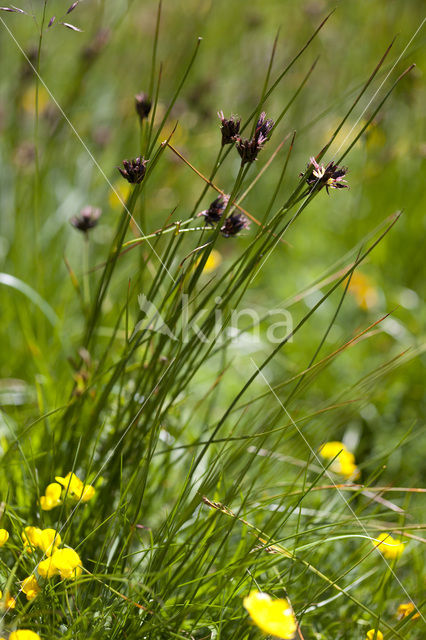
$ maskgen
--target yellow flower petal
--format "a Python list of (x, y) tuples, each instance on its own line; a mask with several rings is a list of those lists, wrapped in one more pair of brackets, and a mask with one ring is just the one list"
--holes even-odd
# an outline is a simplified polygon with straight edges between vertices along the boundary
[(9, 537), (9, 535), (8, 531), (4, 529), (0, 529), (0, 547), (2, 547), (7, 541)]
[[(403, 603), (398, 606), (397, 612), (397, 616), (399, 620), (403, 619), (404, 617), (408, 617), (416, 608), (414, 604), (411, 602), (407, 603)], [(421, 616), (418, 612), (411, 616), (412, 621), (413, 620), (417, 619)]]
[(17, 630), (12, 632), (9, 636), (9, 640), (41, 640), (40, 636), (37, 633), (30, 630), (23, 629), (21, 630)]
[(131, 192), (131, 187), (130, 183), (122, 183), (120, 182), (113, 185), (113, 189), (111, 189), (110, 193), (108, 198), (110, 206), (114, 209), (122, 209), (123, 207), (122, 201), (125, 204)]
[(82, 563), (79, 556), (75, 550), (69, 548), (65, 548), (56, 551), (52, 556), (52, 561), (57, 571), (58, 571), (62, 579), (71, 578), (75, 578), (82, 574)]
[(273, 600), (268, 594), (260, 592), (252, 592), (249, 596), (245, 598), (243, 603), (255, 624), (263, 631), (268, 634), (271, 634), (280, 639), (289, 640), (293, 637), (297, 629), (297, 623), (291, 607), (287, 600), (283, 599), (277, 599)]
[(36, 548), (40, 546), (40, 541), (42, 532), (40, 528), (32, 526), (27, 526), (24, 530), (21, 535), (24, 543), (24, 547), (30, 552), (32, 552), (33, 548)]
[(38, 566), (37, 570), (40, 576), (44, 578), (50, 578), (58, 574), (57, 568), (54, 565), (52, 561), (53, 556), (41, 561)]
[(52, 554), (61, 543), (61, 538), (59, 534), (55, 529), (48, 528), (41, 531), (39, 544), (39, 548), (48, 556)]
[(61, 504), (61, 495), (62, 489), (61, 485), (55, 482), (48, 485), (45, 491), (45, 495), (40, 497), (40, 505), (43, 510), (50, 510), (57, 506)]
[(373, 541), (374, 545), (377, 546), (385, 558), (394, 559), (398, 557), (403, 553), (405, 546), (401, 541), (393, 538), (388, 533), (382, 533), (377, 536), (377, 540), (382, 542), (379, 546), (376, 541)]
[(26, 594), (27, 600), (31, 600), (35, 598), (41, 590), (38, 584), (36, 577), (32, 574), (22, 582), (21, 589)]
[(374, 640), (375, 637), (376, 639), (377, 640), (383, 640), (383, 634), (381, 631), (372, 629), (368, 631), (366, 635), (366, 640)]

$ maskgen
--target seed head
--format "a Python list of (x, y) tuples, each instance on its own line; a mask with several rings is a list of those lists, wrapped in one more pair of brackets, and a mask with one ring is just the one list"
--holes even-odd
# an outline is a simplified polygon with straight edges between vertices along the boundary
[[(313, 167), (312, 172), (306, 178), (306, 182), (310, 187), (310, 192), (321, 190), (324, 186), (328, 194), (330, 188), (334, 189), (349, 188), (344, 178), (348, 171), (347, 167), (339, 167), (333, 162), (331, 162), (325, 166), (318, 164), (314, 157), (311, 157), (308, 166), (308, 170)], [(300, 174), (301, 178), (305, 174)]]
[(85, 233), (90, 229), (96, 226), (100, 217), (102, 213), (101, 209), (90, 206), (86, 206), (81, 210), (79, 214), (75, 216), (70, 219), (70, 223), (77, 229)]
[(221, 121), (222, 146), (235, 142), (235, 138), (238, 136), (240, 128), (241, 120), (238, 116), (232, 115), (229, 120), (224, 117), (223, 111), (221, 111), (217, 113)]
[(270, 137), (270, 133), (273, 128), (275, 123), (272, 119), (266, 119), (266, 115), (263, 111), (259, 117), (255, 130), (254, 135), (249, 139), (238, 138), (237, 141), (236, 146), (242, 160), (242, 164), (251, 163), (256, 160), (259, 152), (263, 147), (265, 143)]
[(265, 140), (269, 138), (271, 130), (273, 129), (275, 122), (271, 119), (266, 119), (266, 113), (262, 112), (259, 117), (256, 127), (254, 137), (258, 137), (262, 136)]
[(147, 118), (150, 112), (152, 104), (150, 99), (146, 93), (142, 92), (135, 95), (135, 108), (141, 122), (146, 118)]
[(220, 195), (211, 203), (208, 209), (200, 212), (197, 216), (203, 216), (207, 225), (213, 226), (219, 222), (227, 206), (229, 199), (230, 195)]
[(221, 228), (221, 232), (223, 236), (227, 238), (230, 237), (235, 236), (243, 230), (249, 227), (249, 222), (245, 216), (238, 213), (231, 214), (226, 220), (224, 224)]
[(147, 161), (142, 157), (138, 157), (129, 161), (124, 159), (123, 163), (124, 169), (117, 167), (122, 176), (130, 183), (134, 183), (133, 184), (142, 182), (146, 172), (146, 167)]

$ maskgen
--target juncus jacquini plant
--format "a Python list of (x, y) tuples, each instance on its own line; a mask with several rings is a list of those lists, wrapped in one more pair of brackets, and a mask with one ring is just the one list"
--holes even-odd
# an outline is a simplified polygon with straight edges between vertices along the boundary
[[(131, 8), (135, 16), (149, 15), (151, 56), (144, 50), (144, 69), (130, 91), (124, 72), (130, 39), (118, 34), (134, 28), (121, 16), (109, 31), (100, 26), (116, 12), (74, 1), (59, 18), (47, 1), (31, 23), (39, 28), (37, 48), (28, 58), (34, 75), (33, 148), (14, 153), (11, 165), (22, 178), (30, 161), (34, 169), (18, 209), (31, 205), (34, 216), (19, 228), (31, 238), (30, 266), (37, 284), (29, 288), (19, 277), (2, 279), (37, 307), (37, 330), (33, 332), (25, 313), (20, 317), (28, 357), (40, 364), (25, 405), (6, 415), (1, 435), (8, 486), (1, 508), (2, 635), (9, 640), (103, 638), (249, 638), (340, 637), (336, 620), (352, 620), (348, 638), (370, 637), (378, 628), (399, 638), (417, 618), (417, 601), (396, 618), (400, 598), (396, 570), (406, 571), (415, 542), (405, 523), (408, 509), (384, 497), (378, 478), (385, 464), (350, 427), (358, 410), (371, 416), (366, 386), (381, 379), (395, 364), (385, 361), (352, 383), (343, 377), (323, 395), (322, 382), (358, 344), (376, 334), (385, 317), (366, 318), (349, 330), (341, 322), (350, 292), (355, 295), (358, 272), (398, 220), (400, 214), (390, 210), (364, 234), (354, 225), (349, 251), (292, 300), (292, 328), (272, 325), (272, 304), (256, 314), (242, 307), (249, 298), (254, 303), (272, 278), (276, 283), (298, 277), (290, 248), (306, 221), (308, 234), (332, 206), (341, 207), (341, 215), (328, 239), (334, 256), (334, 240), (349, 205), (362, 207), (359, 172), (350, 172), (352, 150), (378, 120), (379, 110), (412, 66), (399, 75), (387, 69), (389, 46), (363, 83), (352, 89), (334, 109), (339, 118), (331, 132), (299, 137), (292, 120), (317, 72), (308, 53), (328, 27), (326, 16), (277, 73), (278, 38), (264, 64), (263, 79), (245, 96), (237, 90), (224, 94), (211, 92), (208, 115), (191, 121), (191, 103), (203, 112), (200, 78), (201, 38), (193, 39), (190, 53), (160, 62), (162, 47), (171, 45), (161, 29), (162, 8)], [(49, 47), (58, 33), (68, 35), (70, 47), (81, 46), (61, 104), (43, 78), (49, 71)], [(109, 53), (120, 56), (120, 101), (111, 126), (107, 86), (111, 76)], [(322, 333), (319, 342), (310, 335), (297, 363), (288, 363), (290, 347), (312, 327)], [(67, 132), (70, 124), (81, 154), (70, 172)], [(15, 104), (22, 111), (28, 78), (16, 75)], [(28, 19), (27, 9), (1, 7), (8, 19)], [(51, 197), (60, 198), (53, 220), (42, 217)], [(260, 325), (260, 345), (250, 340), (253, 323)], [(245, 312), (244, 328), (232, 326), (236, 313)], [(82, 30), (91, 34), (83, 46), (75, 44)], [(304, 260), (308, 264), (316, 241), (315, 232)], [(342, 131), (347, 132), (342, 150), (334, 143)], [(43, 94), (53, 107), (42, 114)], [(60, 312), (55, 302), (62, 295), (67, 299)], [(368, 97), (368, 111), (355, 118)], [(91, 131), (91, 144), (84, 141), (83, 131)], [(391, 76), (382, 90), (384, 68)], [(10, 146), (19, 130), (10, 128)], [(365, 313), (375, 305), (358, 304)], [(372, 591), (372, 576), (381, 577)]]

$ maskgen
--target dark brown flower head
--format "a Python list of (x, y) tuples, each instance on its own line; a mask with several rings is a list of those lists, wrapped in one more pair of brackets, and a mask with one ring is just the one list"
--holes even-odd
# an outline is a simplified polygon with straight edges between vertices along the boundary
[(266, 141), (269, 139), (271, 131), (275, 125), (274, 121), (270, 119), (266, 119), (266, 115), (263, 111), (259, 117), (254, 134), (251, 139), (237, 138), (236, 146), (242, 160), (242, 164), (251, 163), (256, 160), (259, 152), (263, 147)]
[(79, 214), (75, 216), (70, 219), (70, 223), (77, 229), (85, 233), (89, 230), (97, 225), (102, 212), (100, 208), (90, 206), (86, 206), (81, 210)]
[(146, 172), (146, 167), (147, 161), (142, 157), (138, 157), (129, 161), (124, 159), (123, 163), (124, 169), (117, 167), (122, 176), (130, 183), (138, 183), (142, 182)]
[[(311, 157), (308, 166), (308, 170), (313, 167), (312, 172), (305, 178), (312, 191), (316, 190), (318, 191), (325, 187), (328, 194), (330, 188), (334, 189), (349, 188), (344, 178), (348, 171), (347, 167), (339, 167), (333, 162), (331, 162), (325, 166), (318, 164), (314, 157)], [(302, 177), (305, 174), (301, 174)]]
[(208, 209), (200, 212), (197, 216), (203, 216), (205, 219), (205, 223), (211, 226), (213, 226), (219, 222), (227, 206), (229, 199), (230, 195), (220, 195), (211, 203)]
[(228, 238), (236, 235), (245, 229), (249, 227), (249, 222), (245, 216), (237, 213), (232, 214), (226, 219), (224, 224), (221, 228), (221, 232), (224, 237)]
[(257, 158), (259, 152), (263, 147), (263, 145), (266, 140), (261, 134), (259, 138), (253, 137), (249, 139), (243, 138), (238, 138), (236, 142), (236, 147), (239, 154), (241, 158), (242, 164), (254, 162)]
[(266, 119), (266, 113), (262, 112), (259, 117), (256, 127), (254, 137), (256, 138), (263, 137), (264, 141), (269, 138), (271, 132), (273, 128), (275, 123), (272, 119)]
[(217, 113), (221, 121), (222, 145), (230, 144), (234, 142), (239, 133), (240, 128), (241, 120), (238, 116), (232, 115), (230, 119), (226, 119), (224, 116), (223, 111)]
[(146, 93), (142, 92), (135, 95), (135, 108), (138, 115), (141, 121), (146, 118), (147, 118), (150, 112), (152, 104), (150, 99)]

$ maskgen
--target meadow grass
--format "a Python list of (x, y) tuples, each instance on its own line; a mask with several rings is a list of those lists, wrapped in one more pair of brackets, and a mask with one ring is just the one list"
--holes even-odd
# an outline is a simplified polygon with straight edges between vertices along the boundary
[[(401, 10), (377, 0), (368, 13), (353, 1), (332, 6), (329, 2), (161, 2), (112, 1), (65, 3), (45, 0), (1, 8), (1, 49), (7, 68), (0, 82), (0, 200), (1, 390), (1, 636), (13, 640), (32, 640), (13, 631), (30, 629), (43, 639), (124, 638), (241, 639), (266, 637), (273, 627), (257, 623), (247, 595), (258, 591), (283, 600), (296, 627), (279, 637), (357, 639), (424, 638), (424, 544), (422, 519), (424, 466), (421, 215), (425, 202), (420, 169), (425, 154), (420, 109), (425, 93), (421, 81), (424, 35), (420, 2)], [(397, 607), (409, 603), (414, 605), (405, 617)]]

